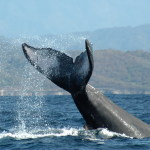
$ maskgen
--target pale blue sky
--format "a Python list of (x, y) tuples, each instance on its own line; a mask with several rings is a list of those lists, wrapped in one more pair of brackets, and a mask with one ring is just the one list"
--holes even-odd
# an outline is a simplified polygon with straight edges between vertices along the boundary
[(150, 23), (150, 0), (0, 0), (0, 36), (2, 35), (7, 37), (10, 36), (28, 35), (30, 36), (34, 35), (57, 34), (61, 34), (73, 32), (89, 31), (93, 31), (100, 28), (114, 27), (125, 26), (136, 26)]

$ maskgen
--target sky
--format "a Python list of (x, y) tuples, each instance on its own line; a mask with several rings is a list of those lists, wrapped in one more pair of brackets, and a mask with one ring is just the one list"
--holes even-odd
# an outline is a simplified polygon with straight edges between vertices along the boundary
[(17, 36), (25, 35), (29, 36), (40, 35), (57, 34), (57, 35), (61, 34), (65, 34), (75, 32), (93, 31), (98, 29), (105, 28), (117, 27), (128, 26), (137, 26), (145, 24), (150, 24), (150, 0), (0, 0), (0, 36), (10, 37)]

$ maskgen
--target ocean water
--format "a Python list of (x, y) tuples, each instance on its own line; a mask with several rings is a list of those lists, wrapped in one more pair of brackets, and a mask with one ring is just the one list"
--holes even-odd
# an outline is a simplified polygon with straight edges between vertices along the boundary
[[(52, 96), (37, 97), (39, 96), (21, 97), (22, 96), (14, 97), (0, 97), (0, 150), (65, 150), (100, 150), (98, 149), (107, 150), (117, 149), (120, 150), (139, 150), (150, 150), (150, 138), (140, 139), (134, 139), (130, 137), (109, 131), (106, 129), (102, 129), (87, 131), (83, 130), (84, 121), (81, 116), (76, 107), (70, 95), (50, 95)], [(150, 95), (108, 95), (109, 98), (129, 112), (133, 114), (146, 122), (150, 124)]]

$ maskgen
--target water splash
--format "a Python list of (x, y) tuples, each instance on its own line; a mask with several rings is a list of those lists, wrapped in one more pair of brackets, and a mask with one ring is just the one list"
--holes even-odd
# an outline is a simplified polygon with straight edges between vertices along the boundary
[(39, 81), (38, 75), (39, 73), (35, 70), (29, 66), (27, 65), (23, 73), (22, 88), (22, 92), (20, 97), (18, 101), (17, 102), (17, 115), (18, 113), (16, 120), (18, 122), (18, 126), (14, 127), (19, 131), (29, 132), (31, 129), (38, 128), (42, 125), (47, 125), (47, 123), (43, 116), (44, 114), (43, 103), (44, 105), (44, 97), (40, 96), (39, 98), (38, 94), (38, 90), (43, 90), (43, 83), (45, 79), (46, 78), (41, 78)]
[(54, 137), (61, 137), (74, 136), (79, 138), (83, 140), (87, 140), (97, 142), (99, 144), (104, 144), (105, 140), (108, 139), (116, 137), (126, 138), (130, 138), (132, 137), (128, 137), (123, 134), (119, 134), (114, 132), (108, 131), (107, 129), (103, 129), (93, 130), (87, 131), (82, 128), (47, 128), (43, 129), (33, 129), (28, 132), (24, 131), (10, 132), (4, 132), (0, 133), (0, 139), (7, 138), (13, 138), (17, 140), (30, 139), (42, 138), (49, 137), (49, 138)]
[(85, 39), (89, 38), (87, 34), (73, 34), (69, 33), (71, 34), (54, 35), (40, 36), (34, 36), (30, 37), (26, 36), (21, 36), (13, 40), (12, 39), (12, 43), (14, 43), (16, 45), (24, 43), (27, 43), (33, 45), (35, 47), (49, 47), (53, 48), (57, 50), (61, 50), (65, 51), (66, 50), (81, 50), (85, 48), (84, 43)]

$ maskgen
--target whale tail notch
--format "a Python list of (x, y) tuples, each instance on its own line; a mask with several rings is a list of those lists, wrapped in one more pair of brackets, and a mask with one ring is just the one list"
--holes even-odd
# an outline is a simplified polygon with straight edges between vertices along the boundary
[(72, 58), (64, 53), (58, 51), (51, 48), (35, 48), (30, 46), (26, 44), (22, 44), (22, 48), (25, 56), (28, 60), (37, 70), (43, 74), (54, 83), (60, 87), (66, 90), (71, 93), (79, 90), (84, 89), (84, 88), (88, 82), (92, 74), (94, 65), (93, 58), (93, 53), (92, 46), (88, 40), (85, 40), (85, 46), (86, 50), (76, 57), (75, 61), (73, 63), (73, 58)]

